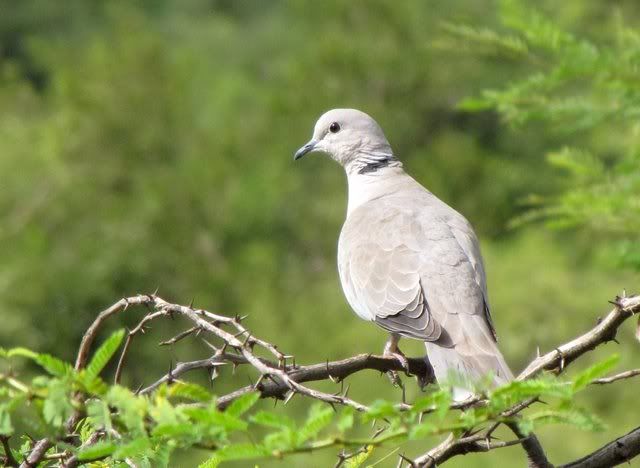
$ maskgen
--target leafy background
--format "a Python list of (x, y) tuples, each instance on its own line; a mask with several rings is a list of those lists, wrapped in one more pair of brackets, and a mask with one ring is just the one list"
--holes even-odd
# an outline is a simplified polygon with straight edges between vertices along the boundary
[[(0, 0), (0, 192), (0, 346), (26, 346), (71, 360), (84, 330), (97, 312), (124, 295), (156, 290), (165, 298), (230, 314), (250, 314), (247, 325), (305, 363), (381, 350), (385, 334), (352, 315), (341, 293), (335, 266), (336, 241), (345, 210), (345, 179), (339, 168), (320, 155), (293, 164), (292, 152), (307, 140), (317, 116), (331, 107), (358, 107), (373, 115), (381, 124), (397, 153), (414, 177), (470, 218), (482, 240), (488, 271), (491, 301), (503, 351), (516, 371), (535, 356), (536, 346), (545, 351), (593, 325), (609, 308), (607, 301), (624, 287), (636, 290), (640, 260), (637, 234), (638, 142), (637, 54), (616, 75), (612, 61), (593, 59), (586, 47), (551, 32), (512, 2), (445, 0), (396, 2), (214, 1), (21, 1)], [(575, 0), (560, 3), (546, 0), (529, 4), (577, 36), (611, 49), (606, 58), (639, 49), (631, 33), (640, 19), (640, 7), (635, 1)], [(579, 397), (611, 426), (606, 432), (586, 433), (559, 426), (542, 429), (539, 435), (553, 462), (569, 460), (636, 426), (633, 384), (593, 389)], [(174, 361), (204, 356), (208, 348), (195, 339), (168, 351), (155, 345), (177, 329), (167, 323), (136, 344), (125, 380), (132, 385), (150, 382)], [(352, 395), (360, 399), (400, 398), (384, 376), (368, 373), (350, 379)], [(522, 452), (516, 447), (448, 462), (452, 466), (487, 466), (520, 464)], [(593, 360), (615, 350), (622, 355), (622, 367), (637, 366), (637, 346), (628, 327), (620, 335), (621, 346), (607, 345)], [(247, 382), (248, 375), (226, 371), (212, 385), (217, 393)], [(328, 466), (334, 453), (299, 456), (283, 463)], [(309, 403), (295, 398), (285, 411), (293, 418), (304, 419)], [(205, 451), (179, 453), (177, 464), (188, 466), (208, 457)], [(516, 41), (509, 31), (524, 16), (533, 32)], [(549, 73), (521, 90), (508, 87), (538, 74)], [(403, 341), (406, 353), (419, 355), (421, 344)], [(420, 452), (423, 442), (401, 447), (409, 456)], [(122, 316), (121, 325), (133, 325), (137, 316)], [(378, 459), (394, 449), (378, 449)], [(378, 466), (394, 466), (393, 456)], [(419, 394), (411, 382), (409, 398)]]

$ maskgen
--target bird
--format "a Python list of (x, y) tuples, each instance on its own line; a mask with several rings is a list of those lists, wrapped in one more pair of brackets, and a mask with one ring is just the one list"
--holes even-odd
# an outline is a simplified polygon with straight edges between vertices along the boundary
[(497, 337), (489, 306), (486, 275), (478, 239), (469, 221), (461, 214), (434, 195), (406, 172), (401, 161), (396, 157), (382, 129), (372, 117), (357, 109), (334, 109), (324, 113), (316, 122), (311, 140), (295, 152), (294, 161), (312, 152), (324, 152), (344, 168), (348, 183), (348, 197), (346, 217), (339, 236), (337, 258), (340, 281), (348, 303), (358, 316), (377, 325), (389, 333), (384, 349), (384, 356), (395, 356), (408, 370), (408, 362), (398, 345), (400, 338), (411, 338), (425, 342), (427, 358), (440, 385), (450, 384), (454, 401), (462, 401), (472, 397), (478, 384), (484, 382), (494, 388), (513, 380), (513, 375), (497, 345)]

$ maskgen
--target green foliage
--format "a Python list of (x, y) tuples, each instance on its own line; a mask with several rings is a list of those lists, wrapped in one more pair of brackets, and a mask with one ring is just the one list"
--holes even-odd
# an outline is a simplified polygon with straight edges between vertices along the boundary
[(582, 227), (605, 238), (604, 250), (613, 255), (624, 265), (640, 268), (640, 239), (640, 205), (636, 202), (640, 188), (640, 129), (637, 122), (640, 111), (640, 76), (637, 71), (640, 54), (640, 35), (637, 29), (626, 26), (620, 18), (613, 34), (606, 43), (597, 44), (592, 39), (572, 34), (519, 0), (502, 0), (500, 15), (501, 23), (517, 36), (493, 31), (480, 31), (460, 25), (448, 27), (447, 32), (464, 41), (499, 47), (511, 55), (517, 50), (519, 59), (533, 70), (525, 78), (516, 80), (501, 89), (483, 90), (479, 96), (462, 100), (461, 108), (472, 111), (494, 109), (507, 121), (516, 126), (540, 122), (547, 129), (575, 139), (576, 145), (549, 152), (548, 160), (551, 165), (562, 170), (566, 176), (565, 190), (554, 196), (530, 197), (531, 210), (515, 218), (513, 226), (535, 219), (546, 219), (555, 227)]
[[(316, 116), (329, 107), (354, 106), (375, 115), (407, 169), (422, 183), (469, 218), (480, 235), (487, 264), (490, 298), (503, 352), (515, 371), (531, 358), (536, 347), (547, 351), (592, 324), (607, 300), (625, 286), (633, 289), (638, 279), (612, 267), (640, 265), (636, 200), (638, 191), (637, 74), (639, 10), (634, 0), (503, 2), (496, 17), (494, 0), (430, 0), (350, 2), (327, 0), (319, 10), (296, 0), (269, 2), (190, 0), (84, 2), (0, 1), (0, 173), (0, 264), (0, 344), (41, 350), (30, 359), (51, 375), (30, 382), (31, 361), (12, 359), (8, 374), (15, 397), (0, 410), (0, 429), (16, 434), (48, 432), (41, 414), (45, 400), (73, 380), (72, 388), (95, 396), (85, 404), (95, 426), (114, 424), (141, 441), (152, 402), (101, 380), (66, 376), (70, 365), (34, 357), (46, 353), (70, 360), (82, 335), (99, 310), (123, 295), (156, 290), (170, 297), (195, 297), (197, 304), (231, 313), (250, 314), (250, 326), (306, 363), (380, 349), (382, 332), (352, 317), (335, 280), (335, 242), (345, 207), (344, 180), (337, 167), (318, 155), (294, 166), (290, 154), (307, 139)], [(157, 350), (155, 337), (137, 340), (125, 379), (133, 388), (166, 372), (170, 358), (202, 358), (199, 342), (186, 340), (169, 353)], [(613, 429), (637, 424), (628, 408), (638, 399), (631, 385), (592, 391), (580, 400), (606, 416)], [(597, 436), (582, 433), (566, 445), (566, 427), (549, 426), (539, 433), (554, 460), (580, 456), (602, 442)], [(356, 399), (398, 401), (398, 393), (373, 375), (356, 375), (351, 387)], [(201, 450), (179, 452), (169, 443), (156, 444), (154, 465), (195, 466), (203, 457)], [(209, 389), (173, 386), (162, 391), (172, 404), (212, 404)], [(521, 460), (507, 451), (464, 462), (479, 466), (516, 465)], [(294, 433), (308, 415), (307, 406), (293, 401), (285, 412)], [(357, 414), (345, 413), (341, 426), (362, 438), (369, 433)], [(634, 346), (621, 340), (620, 352), (624, 367), (638, 367)], [(228, 393), (244, 374), (215, 381), (215, 393)], [(291, 445), (281, 426), (267, 446), (276, 448)], [(139, 317), (127, 312), (111, 319), (131, 328)], [(541, 219), (565, 231), (550, 234), (529, 221)], [(189, 433), (181, 418), (159, 431)], [(333, 454), (312, 453), (314, 464), (331, 465)], [(28, 450), (29, 439), (11, 438), (18, 454)], [(422, 344), (402, 342), (412, 356), (425, 351)], [(185, 418), (206, 420), (208, 412), (192, 410)], [(426, 418), (424, 433), (437, 432), (438, 423)], [(163, 336), (176, 330), (159, 324), (152, 333)], [(408, 400), (422, 400), (414, 386), (407, 385)], [(438, 407), (446, 421), (446, 405), (428, 400), (423, 405)], [(373, 460), (378, 450), (373, 447), (356, 458)], [(209, 437), (218, 437), (217, 423), (206, 425)], [(265, 429), (241, 416), (251, 432)], [(477, 110), (473, 113), (454, 108), (456, 101)], [(509, 130), (494, 116), (494, 111), (516, 128)], [(51, 411), (52, 418), (67, 414), (68, 409)]]
[[(350, 406), (337, 411), (321, 401), (310, 405), (306, 419), (300, 425), (276, 409), (252, 411), (259, 399), (259, 394), (254, 392), (240, 396), (223, 412), (216, 407), (215, 397), (202, 387), (188, 383), (178, 382), (170, 386), (162, 385), (149, 395), (138, 395), (119, 385), (106, 386), (105, 391), (97, 395), (87, 391), (82, 382), (90, 375), (94, 380), (107, 363), (104, 356), (112, 355), (124, 336), (121, 330), (111, 335), (94, 355), (92, 372), (76, 371), (69, 365), (42, 366), (52, 373), (35, 376), (30, 384), (19, 384), (5, 377), (0, 380), (0, 435), (16, 435), (11, 414), (27, 409), (35, 410), (43, 423), (38, 429), (38, 437), (48, 437), (57, 442), (51, 450), (58, 450), (56, 445), (75, 452), (80, 460), (86, 462), (100, 460), (109, 467), (129, 459), (137, 463), (169, 466), (173, 450), (195, 447), (207, 448), (213, 455), (199, 466), (213, 468), (226, 461), (280, 458), (292, 454), (337, 447), (360, 448), (348, 466), (358, 466), (370, 457), (375, 448), (386, 444), (421, 439), (451, 431), (458, 433), (478, 429), (494, 421), (515, 420), (525, 432), (547, 425), (566, 424), (585, 430), (602, 430), (604, 425), (595, 415), (574, 403), (576, 392), (583, 390), (590, 381), (601, 376), (614, 366), (619, 357), (613, 356), (579, 373), (573, 382), (564, 382), (548, 376), (523, 382), (512, 382), (489, 393), (487, 404), (460, 411), (451, 408), (450, 389), (444, 388), (430, 393), (416, 400), (409, 409), (384, 400), (374, 401), (369, 410), (357, 416)], [(78, 427), (82, 444), (79, 448), (56, 439), (64, 433), (66, 421), (76, 409), (82, 417)], [(503, 413), (514, 405), (531, 397), (542, 397), (548, 402), (543, 411), (504, 417)], [(362, 425), (367, 426), (373, 419), (383, 423), (384, 431), (369, 437), (355, 437), (351, 434)], [(50, 357), (21, 349), (4, 353), (6, 359), (25, 356), (38, 362), (59, 362)], [(249, 431), (255, 434), (258, 426), (266, 430), (262, 440), (248, 443), (241, 436)], [(62, 368), (66, 370), (61, 376), (58, 371)], [(22, 451), (30, 450), (28, 444)]]

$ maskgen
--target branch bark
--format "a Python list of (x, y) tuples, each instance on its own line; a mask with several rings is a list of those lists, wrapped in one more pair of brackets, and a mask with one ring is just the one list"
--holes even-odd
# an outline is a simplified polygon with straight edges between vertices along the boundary
[[(171, 383), (190, 370), (216, 367), (224, 364), (252, 366), (261, 374), (256, 384), (243, 387), (218, 399), (218, 405), (222, 409), (241, 395), (251, 392), (259, 392), (263, 398), (271, 397), (287, 400), (297, 393), (332, 404), (348, 405), (360, 411), (367, 411), (368, 407), (347, 397), (346, 393), (329, 394), (305, 386), (306, 382), (328, 380), (338, 382), (355, 373), (367, 369), (383, 372), (404, 370), (402, 364), (395, 358), (363, 354), (337, 361), (301, 366), (296, 365), (293, 357), (282, 353), (275, 345), (254, 336), (243, 326), (241, 317), (228, 317), (192, 307), (170, 303), (152, 293), (122, 299), (100, 313), (84, 335), (77, 356), (75, 367), (78, 371), (85, 366), (94, 340), (106, 320), (133, 305), (144, 305), (152, 309), (129, 334), (116, 371), (116, 382), (120, 378), (129, 346), (137, 332), (144, 332), (144, 326), (148, 321), (164, 316), (179, 314), (192, 322), (192, 327), (162, 344), (172, 344), (189, 335), (206, 331), (223, 342), (220, 347), (212, 346), (214, 353), (209, 359), (180, 363), (168, 373), (141, 391), (148, 394), (164, 383)], [(623, 322), (634, 314), (640, 312), (640, 297), (616, 297), (614, 309), (590, 331), (536, 359), (518, 376), (519, 380), (531, 378), (545, 370), (560, 373), (573, 361), (601, 344), (615, 339), (616, 331)], [(535, 436), (524, 437), (514, 424), (508, 423), (516, 436), (515, 441), (493, 442), (489, 438), (498, 423), (482, 432), (457, 438), (450, 437), (411, 463), (417, 466), (435, 466), (454, 456), (472, 452), (482, 452), (510, 445), (521, 444), (527, 453), (531, 466), (544, 467), (550, 466)], [(588, 468), (611, 466), (628, 460), (640, 454), (640, 427), (608, 444), (589, 455), (563, 466), (567, 468)], [(427, 360), (420, 358), (409, 358), (409, 373), (424, 383), (434, 382), (433, 370)], [(42, 439), (34, 443), (33, 449), (21, 464), (21, 468), (34, 467), (45, 458), (46, 452), (56, 441)], [(639, 368), (608, 377), (594, 380), (591, 384), (606, 384), (640, 375)], [(465, 402), (452, 404), (452, 408), (462, 409), (487, 402), (481, 394)], [(71, 432), (82, 416), (77, 411), (67, 422), (67, 429)], [(515, 405), (507, 416), (513, 416), (534, 401), (532, 400)], [(273, 356), (272, 360), (262, 358), (253, 350), (257, 346)], [(398, 407), (405, 409), (411, 406), (403, 402)]]
[(634, 429), (625, 435), (607, 444), (590, 454), (575, 461), (562, 465), (557, 468), (606, 468), (615, 466), (627, 462), (640, 454), (640, 427)]

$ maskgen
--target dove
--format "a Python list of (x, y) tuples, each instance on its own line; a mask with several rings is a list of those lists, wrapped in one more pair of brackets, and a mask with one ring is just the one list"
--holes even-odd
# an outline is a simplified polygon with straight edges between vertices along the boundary
[(339, 237), (337, 260), (341, 284), (348, 303), (358, 316), (375, 324), (389, 333), (383, 354), (396, 357), (406, 367), (407, 362), (397, 343), (403, 336), (425, 342), (427, 356), (439, 384), (453, 382), (453, 397), (457, 402), (469, 398), (478, 382), (486, 380), (492, 388), (512, 380), (513, 376), (497, 345), (497, 337), (490, 311), (485, 270), (477, 236), (466, 218), (437, 197), (404, 171), (402, 162), (396, 157), (382, 129), (372, 117), (357, 109), (334, 109), (323, 114), (315, 125), (312, 138), (294, 154), (295, 161), (312, 152), (324, 152), (344, 168), (348, 182), (348, 200), (345, 220)]

